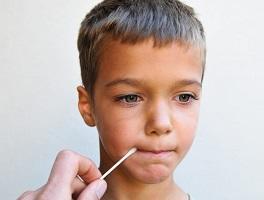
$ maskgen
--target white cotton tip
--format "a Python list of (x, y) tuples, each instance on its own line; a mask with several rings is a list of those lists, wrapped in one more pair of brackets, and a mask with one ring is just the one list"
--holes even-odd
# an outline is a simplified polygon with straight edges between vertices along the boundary
[(119, 161), (114, 164), (116, 165), (114, 165), (104, 174), (103, 175), (100, 179), (102, 180), (108, 175), (118, 166), (126, 159), (131, 155), (137, 151), (138, 150), (134, 147), (135, 148), (130, 149)]

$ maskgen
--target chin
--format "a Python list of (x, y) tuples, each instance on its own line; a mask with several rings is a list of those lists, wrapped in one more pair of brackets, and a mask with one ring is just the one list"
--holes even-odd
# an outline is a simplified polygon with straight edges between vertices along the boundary
[(145, 184), (158, 184), (162, 182), (163, 182), (168, 179), (168, 176), (154, 176), (150, 177), (150, 176), (145, 178), (141, 180), (139, 180), (139, 181)]
[(147, 184), (157, 184), (162, 182), (166, 180), (172, 176), (173, 170), (170, 169), (165, 166), (159, 165), (154, 165), (141, 169), (135, 169), (129, 173), (133, 176), (133, 178), (142, 183)]

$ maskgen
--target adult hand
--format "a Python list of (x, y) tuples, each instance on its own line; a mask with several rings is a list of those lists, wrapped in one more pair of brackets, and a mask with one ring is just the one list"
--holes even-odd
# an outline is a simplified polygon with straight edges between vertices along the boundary
[[(83, 156), (71, 151), (67, 150), (62, 150), (57, 156), (52, 169), (47, 183), (40, 188), (35, 191), (29, 191), (22, 194), (18, 199), (19, 200), (70, 200), (74, 199), (79, 200), (98, 200), (102, 197), (106, 190), (107, 186), (106, 182), (104, 180), (100, 180), (101, 174), (94, 163), (89, 159)], [(80, 176), (83, 181), (82, 181), (76, 176)]]

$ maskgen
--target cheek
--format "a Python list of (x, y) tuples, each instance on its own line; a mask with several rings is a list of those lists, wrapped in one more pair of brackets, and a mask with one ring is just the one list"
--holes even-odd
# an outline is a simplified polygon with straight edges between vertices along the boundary
[(180, 141), (179, 152), (180, 150), (183, 157), (186, 153), (187, 153), (190, 148), (192, 144), (194, 139), (197, 126), (198, 122), (198, 112), (193, 112), (195, 113), (191, 113), (191, 114), (181, 118), (182, 122), (181, 129), (179, 136), (178, 136)]
[(101, 142), (106, 151), (113, 155), (113, 157), (120, 158), (120, 156), (124, 155), (130, 148), (134, 147), (137, 136), (137, 133), (139, 133), (137, 122), (137, 120), (135, 120), (124, 118), (114, 114), (110, 116), (109, 115), (101, 114), (105, 112), (97, 112), (96, 115), (96, 119), (97, 127), (99, 134)]

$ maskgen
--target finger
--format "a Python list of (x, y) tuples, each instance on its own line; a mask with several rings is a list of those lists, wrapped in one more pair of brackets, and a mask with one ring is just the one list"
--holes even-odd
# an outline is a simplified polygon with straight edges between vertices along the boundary
[(100, 172), (94, 163), (89, 159), (79, 154), (72, 151), (67, 150), (63, 150), (57, 156), (52, 169), (51, 172), (48, 182), (50, 183), (54, 183), (58, 186), (67, 187), (71, 187), (73, 181), (76, 177), (78, 174), (87, 184), (92, 181), (101, 177), (101, 173)]
[(107, 188), (107, 183), (103, 180), (98, 179), (89, 184), (82, 192), (79, 196), (78, 200), (97, 200), (101, 199), (105, 192)]
[(87, 185), (77, 177), (73, 180), (72, 185), (72, 190), (73, 198), (76, 199), (77, 199), (77, 198), (80, 194), (86, 187)]
[(20, 196), (16, 199), (18, 200), (33, 200), (35, 195), (34, 191), (27, 191), (25, 192)]

